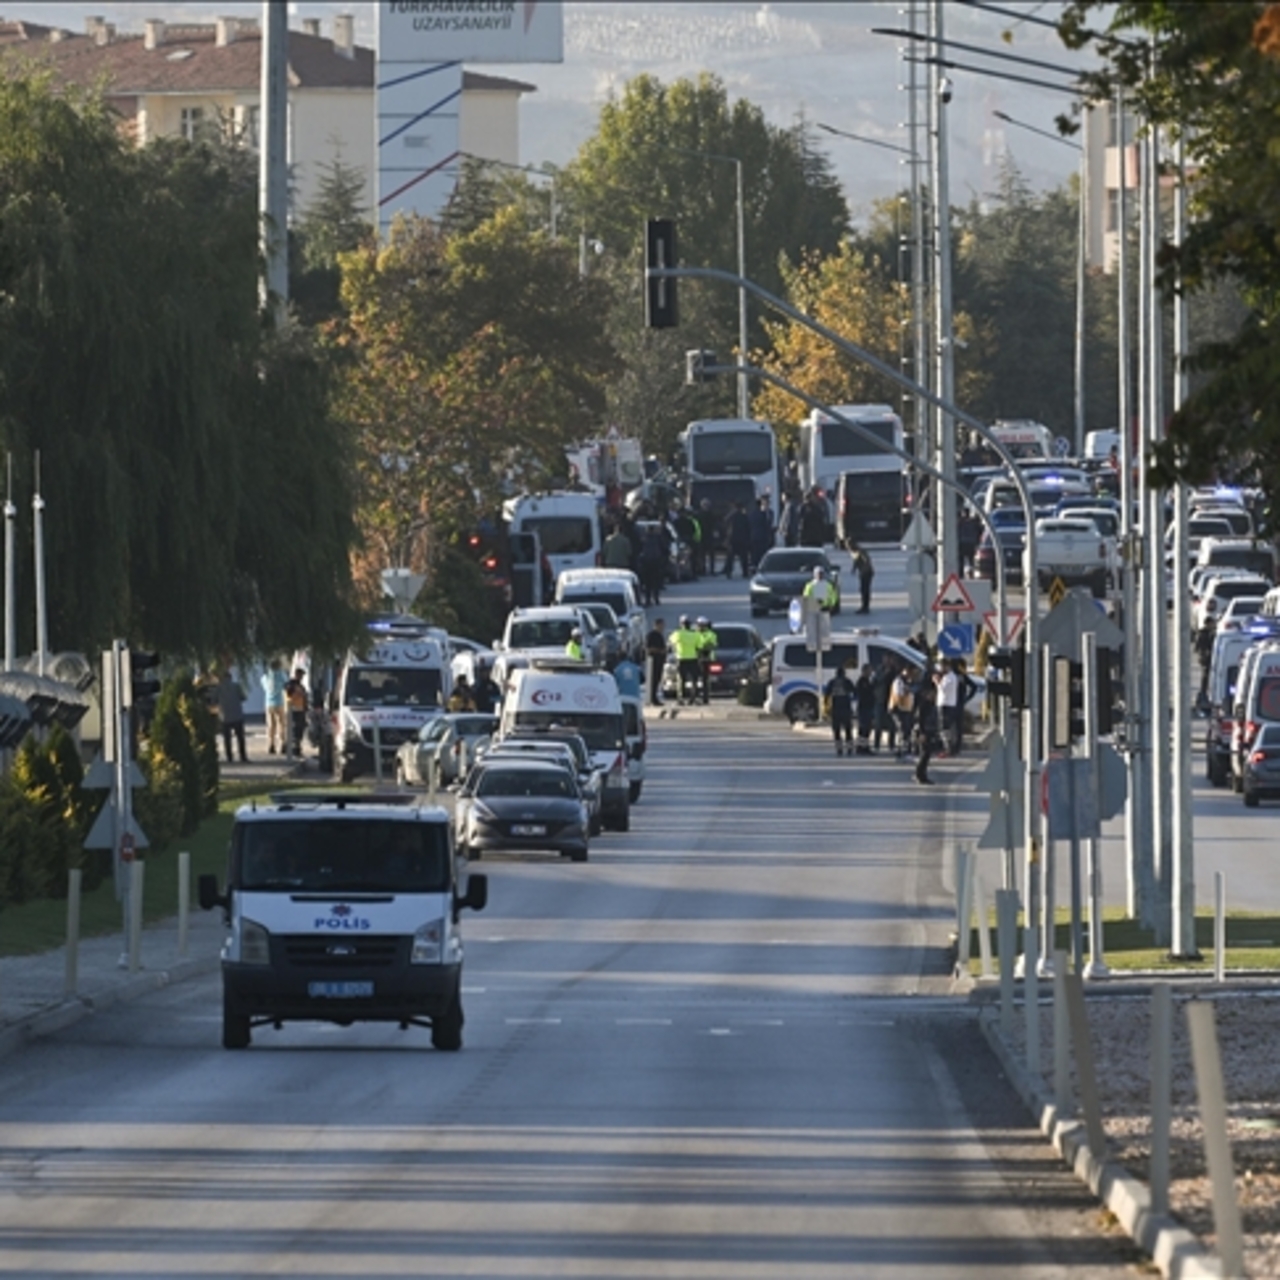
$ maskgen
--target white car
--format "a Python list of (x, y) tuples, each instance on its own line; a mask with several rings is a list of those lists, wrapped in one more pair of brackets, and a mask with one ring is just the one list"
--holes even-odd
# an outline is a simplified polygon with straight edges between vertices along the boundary
[(580, 631), (584, 660), (594, 666), (599, 660), (598, 626), (588, 611), (575, 605), (555, 605), (542, 607), (518, 608), (509, 613), (503, 639), (492, 646), (502, 656), (519, 654), (530, 660), (538, 658), (562, 659), (566, 658), (566, 647), (574, 630)]

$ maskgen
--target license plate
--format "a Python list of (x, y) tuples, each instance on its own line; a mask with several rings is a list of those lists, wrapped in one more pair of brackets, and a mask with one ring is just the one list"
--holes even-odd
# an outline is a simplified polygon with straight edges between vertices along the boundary
[(541, 836), (546, 834), (546, 827), (542, 825), (514, 824), (511, 829), (513, 836)]
[(308, 995), (313, 998), (326, 998), (347, 999), (372, 997), (374, 993), (374, 985), (372, 981), (346, 981), (344, 982), (312, 982), (308, 984)]

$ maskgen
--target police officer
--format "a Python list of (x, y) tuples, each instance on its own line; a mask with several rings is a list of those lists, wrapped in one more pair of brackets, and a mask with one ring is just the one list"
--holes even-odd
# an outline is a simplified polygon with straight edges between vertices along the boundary
[(583, 660), (584, 654), (582, 643), (582, 633), (580, 628), (575, 627), (571, 630), (569, 638), (565, 646), (565, 653), (568, 658), (579, 661)]
[(657, 618), (646, 637), (645, 645), (648, 662), (648, 691), (650, 704), (656, 706), (663, 705), (662, 686), (668, 643), (668, 638), (665, 632), (665, 624), (663, 618)]
[(832, 583), (827, 581), (825, 568), (820, 565), (816, 565), (813, 570), (813, 576), (810, 582), (806, 584), (803, 593), (804, 597), (814, 600), (817, 608), (823, 611), (829, 611), (834, 607), (836, 600), (836, 591)]
[(671, 634), (670, 645), (677, 659), (678, 677), (678, 698), (681, 704), (695, 701), (700, 670), (699, 657), (701, 642), (699, 633), (693, 629), (688, 615), (682, 615), (679, 620), (679, 627)]
[(701, 617), (697, 620), (698, 654), (699, 669), (702, 691), (702, 700), (705, 705), (709, 703), (711, 668), (715, 656), (718, 639), (707, 618)]

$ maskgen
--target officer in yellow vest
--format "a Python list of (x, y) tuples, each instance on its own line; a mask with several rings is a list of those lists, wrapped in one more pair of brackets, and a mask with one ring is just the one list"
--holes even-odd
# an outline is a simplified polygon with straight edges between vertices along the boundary
[(697, 621), (699, 671), (703, 704), (709, 703), (710, 681), (710, 668), (715, 656), (718, 639), (707, 618), (701, 616)]
[(579, 661), (583, 660), (584, 654), (582, 643), (582, 633), (580, 629), (575, 627), (570, 631), (570, 637), (565, 646), (565, 653), (568, 658)]
[(699, 632), (693, 629), (688, 615), (682, 615), (679, 620), (679, 626), (670, 636), (669, 645), (677, 660), (678, 678), (678, 699), (681, 704), (695, 701), (700, 671), (699, 656), (701, 641)]
[(834, 608), (838, 597), (836, 589), (832, 583), (827, 580), (825, 567), (819, 565), (814, 567), (812, 580), (805, 586), (803, 594), (805, 598), (814, 600), (818, 609), (828, 612)]

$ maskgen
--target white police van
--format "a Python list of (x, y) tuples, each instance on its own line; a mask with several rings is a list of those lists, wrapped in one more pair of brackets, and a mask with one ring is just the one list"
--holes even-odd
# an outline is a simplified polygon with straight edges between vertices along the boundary
[(462, 1043), (461, 979), (463, 948), (458, 919), (462, 908), (483, 909), (487, 901), (487, 878), (469, 873), (461, 886), (449, 816), (440, 807), (420, 807), (409, 794), (297, 793), (276, 795), (271, 804), (243, 806), (236, 815), (229, 852), (225, 893), (219, 893), (215, 875), (201, 875), (198, 887), (201, 908), (222, 907), (230, 930), (222, 952), (224, 1048), (247, 1048), (253, 1027), (299, 1020), (319, 1020), (346, 1026), (358, 1021), (386, 1021), (430, 1027), (433, 1047), (457, 1051)]
[(334, 728), (340, 777), (344, 783), (376, 770), (376, 752), (381, 755), (382, 770), (388, 778), (394, 777), (396, 752), (403, 743), (416, 740), (423, 724), (441, 713), (452, 689), (451, 650), (439, 633), (382, 637), (362, 651), (352, 650), (344, 661), (338, 683)]

